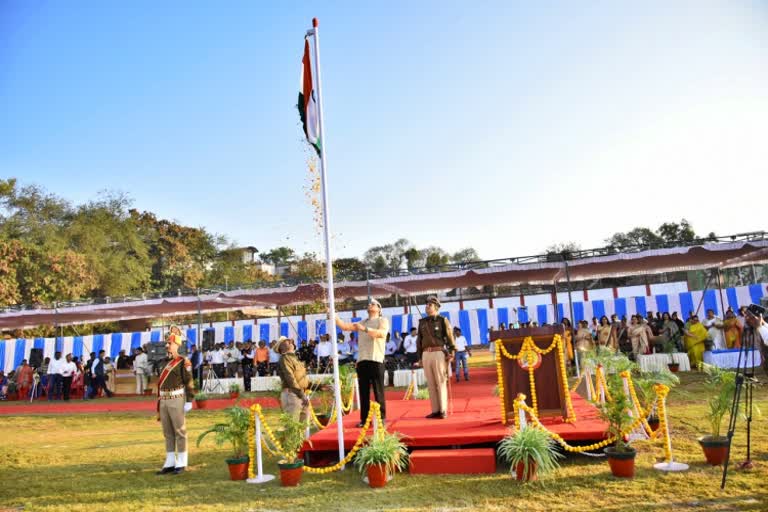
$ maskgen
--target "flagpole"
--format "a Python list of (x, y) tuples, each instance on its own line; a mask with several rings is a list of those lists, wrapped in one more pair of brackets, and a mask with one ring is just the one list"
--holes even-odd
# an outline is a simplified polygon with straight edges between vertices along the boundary
[(314, 38), (315, 48), (315, 71), (317, 87), (317, 96), (320, 142), (320, 167), (322, 198), (324, 235), (329, 308), (329, 331), (332, 347), (333, 371), (338, 437), (339, 461), (343, 460), (345, 455), (344, 448), (343, 411), (339, 375), (337, 339), (335, 320), (336, 315), (335, 308), (335, 300), (330, 239), (330, 222), (327, 177), (327, 140), (324, 132), (323, 101), (321, 79), (319, 29), (319, 23), (316, 17), (312, 21), (313, 28), (311, 32)]

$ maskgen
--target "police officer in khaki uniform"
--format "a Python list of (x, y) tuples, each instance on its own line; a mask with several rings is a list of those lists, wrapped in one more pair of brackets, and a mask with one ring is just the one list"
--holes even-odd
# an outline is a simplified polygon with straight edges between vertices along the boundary
[(449, 320), (438, 314), (441, 305), (437, 297), (431, 296), (427, 299), (426, 310), (427, 316), (419, 321), (417, 337), (417, 352), (419, 360), (419, 365), (423, 367), (427, 382), (431, 405), (432, 413), (426, 416), (429, 419), (445, 419), (448, 401), (448, 394), (447, 390), (449, 375), (449, 366), (453, 360), (456, 349), (454, 342), (453, 333)]
[(156, 474), (179, 474), (184, 471), (188, 464), (187, 435), (185, 421), (185, 415), (192, 407), (192, 401), (195, 393), (194, 380), (191, 361), (179, 355), (178, 350), (182, 343), (181, 333), (178, 327), (172, 326), (166, 344), (167, 349), (171, 359), (162, 371), (158, 380), (158, 412), (165, 439), (166, 459), (162, 469)]
[(305, 393), (310, 384), (305, 366), (298, 358), (295, 352), (295, 345), (293, 340), (281, 336), (277, 343), (277, 351), (281, 355), (278, 365), (277, 371), (281, 381), (282, 390), (280, 395), (281, 407), (284, 412), (303, 422), (308, 418), (308, 411), (309, 399)]

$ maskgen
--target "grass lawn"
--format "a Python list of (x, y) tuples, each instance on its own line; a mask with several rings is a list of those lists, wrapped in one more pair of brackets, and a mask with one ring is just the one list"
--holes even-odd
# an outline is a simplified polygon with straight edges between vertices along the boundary
[[(570, 454), (559, 470), (539, 482), (519, 486), (501, 466), (495, 475), (399, 475), (382, 490), (370, 490), (353, 467), (330, 475), (304, 475), (299, 488), (282, 488), (275, 481), (260, 485), (229, 481), (224, 459), (228, 452), (208, 440), (199, 448), (191, 447), (189, 471), (181, 476), (154, 476), (164, 459), (163, 437), (154, 416), (139, 414), (102, 414), (59, 416), (1, 416), (0, 461), (0, 510), (126, 511), (131, 510), (217, 511), (280, 510), (312, 511), (339, 510), (518, 510), (537, 511), (582, 510), (637, 511), (697, 510), (768, 511), (768, 428), (765, 417), (753, 420), (753, 459), (758, 467), (750, 472), (730, 471), (727, 490), (720, 490), (721, 468), (707, 466), (696, 438), (706, 432), (705, 406), (700, 374), (681, 374), (682, 384), (671, 392), (669, 403), (675, 459), (692, 465), (688, 472), (664, 474), (651, 467), (664, 456), (659, 442), (638, 442), (637, 477), (629, 481), (612, 478), (605, 460)], [(223, 415), (216, 411), (193, 411), (188, 417), (189, 438), (194, 442), (199, 432)], [(745, 458), (745, 423), (740, 420), (735, 438), (733, 459), (738, 462)], [(768, 412), (768, 395), (764, 386), (755, 388), (755, 404)], [(265, 472), (277, 475), (276, 463), (267, 459)], [(486, 354), (476, 354), (472, 364), (488, 364)], [(269, 411), (268, 420), (275, 420), (275, 411)]]

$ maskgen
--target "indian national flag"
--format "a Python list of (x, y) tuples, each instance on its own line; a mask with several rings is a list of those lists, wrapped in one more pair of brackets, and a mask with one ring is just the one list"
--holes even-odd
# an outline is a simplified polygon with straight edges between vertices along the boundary
[(304, 131), (308, 141), (315, 149), (320, 157), (321, 155), (321, 146), (318, 118), (318, 110), (313, 83), (312, 68), (309, 41), (305, 37), (304, 53), (302, 61), (302, 67), (300, 81), (300, 87), (298, 101), (298, 107)]

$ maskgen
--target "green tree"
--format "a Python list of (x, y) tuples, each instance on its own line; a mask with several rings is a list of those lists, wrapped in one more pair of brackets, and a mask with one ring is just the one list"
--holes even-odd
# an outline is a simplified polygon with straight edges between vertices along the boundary
[(481, 261), (480, 256), (474, 248), (469, 247), (460, 250), (454, 253), (450, 257), (450, 261), (454, 263), (465, 263)]
[(149, 256), (147, 244), (142, 238), (137, 224), (127, 211), (131, 201), (124, 194), (106, 193), (100, 200), (92, 201), (79, 207), (67, 229), (67, 233), (71, 246), (80, 254), (84, 256), (90, 269), (98, 277), (94, 293), (99, 296), (120, 296), (140, 293), (149, 291), (152, 263)]
[(323, 262), (319, 261), (316, 254), (311, 252), (306, 252), (292, 264), (288, 273), (288, 277), (294, 278), (304, 281), (319, 281), (323, 279), (325, 275), (325, 267)]
[(265, 253), (261, 253), (259, 257), (263, 262), (272, 264), (276, 266), (287, 266), (296, 260), (296, 254), (294, 250), (288, 247), (283, 246), (281, 247), (275, 248)]
[(435, 268), (446, 265), (450, 262), (450, 257), (446, 251), (441, 248), (433, 246), (427, 248), (420, 251), (425, 258), (425, 266), (428, 268)]
[(206, 269), (210, 267), (219, 253), (219, 247), (227, 242), (223, 237), (216, 237), (202, 228), (191, 228), (171, 221), (159, 219), (151, 212), (140, 212), (134, 209), (129, 212), (131, 217), (138, 227), (141, 237), (147, 245), (149, 256), (152, 262), (151, 277), (152, 288), (156, 290), (166, 290), (182, 288), (197, 288), (203, 283), (206, 276)]
[(363, 262), (356, 258), (339, 258), (333, 261), (333, 266), (334, 272), (336, 277), (346, 279), (359, 279), (365, 275), (366, 267)]
[(643, 247), (655, 247), (667, 245), (682, 244), (688, 244), (693, 243), (704, 238), (712, 240), (716, 238), (714, 233), (709, 233), (706, 237), (702, 237), (696, 234), (692, 226), (686, 219), (682, 219), (680, 223), (672, 222), (664, 222), (656, 231), (643, 227), (638, 227), (625, 233), (616, 233), (605, 241), (612, 248), (616, 250), (621, 250), (626, 248), (638, 246)]

